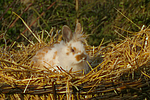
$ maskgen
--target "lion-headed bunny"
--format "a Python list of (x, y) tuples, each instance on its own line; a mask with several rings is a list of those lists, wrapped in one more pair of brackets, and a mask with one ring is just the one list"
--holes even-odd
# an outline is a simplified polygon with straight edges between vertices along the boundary
[(88, 61), (89, 57), (85, 50), (83, 42), (84, 38), (83, 37), (81, 24), (79, 23), (76, 24), (75, 32), (72, 32), (70, 28), (66, 25), (65, 24), (62, 28), (62, 34), (63, 40), (59, 43), (54, 44), (54, 45), (49, 47), (45, 47), (38, 51), (34, 57), (32, 59), (34, 66), (36, 66), (43, 69), (45, 67), (51, 70), (58, 70), (58, 68), (59, 66), (63, 68), (64, 70), (69, 71), (72, 69), (72, 71), (78, 71), (82, 72), (84, 70), (85, 73), (88, 73), (89, 71), (89, 67), (86, 61)]

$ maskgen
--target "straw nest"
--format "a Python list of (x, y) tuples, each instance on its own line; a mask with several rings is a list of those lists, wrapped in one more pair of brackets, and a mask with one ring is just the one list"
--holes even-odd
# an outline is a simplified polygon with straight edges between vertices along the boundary
[[(111, 99), (149, 99), (150, 91), (150, 87), (149, 85), (150, 81), (149, 77), (150, 72), (149, 68), (150, 52), (150, 29), (141, 29), (141, 32), (134, 33), (132, 37), (128, 37), (118, 43), (111, 43), (106, 46), (102, 48), (101, 45), (97, 47), (86, 45), (87, 53), (92, 57), (89, 63), (91, 70), (87, 75), (77, 74), (74, 72), (67, 72), (64, 70), (60, 69), (60, 72), (54, 73), (48, 69), (42, 70), (35, 67), (30, 63), (31, 59), (39, 49), (45, 46), (50, 46), (57, 42), (61, 41), (61, 35), (58, 35), (58, 32), (56, 32), (56, 35), (50, 37), (50, 42), (48, 43), (43, 42), (34, 44), (30, 44), (27, 46), (22, 45), (16, 50), (11, 50), (7, 51), (1, 48), (0, 57), (0, 99), (20, 100), (24, 99), (26, 100), (31, 99), (46, 100), (44, 99), (53, 100), (57, 100), (55, 99), (62, 100), (80, 100), (84, 99), (88, 100)], [(103, 61), (101, 60), (103, 56)]]

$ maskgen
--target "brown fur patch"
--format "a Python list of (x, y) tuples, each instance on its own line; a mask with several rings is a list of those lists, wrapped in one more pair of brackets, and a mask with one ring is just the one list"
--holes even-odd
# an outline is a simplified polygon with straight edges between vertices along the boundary
[(73, 56), (76, 52), (77, 54), (77, 50), (76, 47), (73, 47), (74, 53), (73, 51)]
[(67, 49), (66, 55), (69, 55), (70, 50), (69, 45)]
[(71, 45), (69, 45), (67, 49), (67, 51), (66, 55), (70, 55), (68, 54), (71, 53)]
[(72, 48), (76, 51), (77, 50), (76, 47), (74, 47)]
[(53, 59), (56, 59), (57, 53), (57, 51), (55, 52), (54, 53)]
[(42, 51), (46, 53), (47, 53), (49, 52), (47, 51), (52, 49), (47, 47), (45, 49), (44, 47)]
[(36, 54), (37, 55), (35, 56), (42, 57), (46, 54), (42, 52), (40, 52)]
[(67, 52), (66, 55), (69, 55), (69, 52)]
[(44, 57), (45, 54), (49, 52), (47, 51), (52, 49), (50, 47), (46, 47), (42, 49), (38, 52), (37, 52), (36, 56), (43, 57)]
[(81, 55), (77, 55), (76, 58), (77, 61), (79, 61), (83, 59), (84, 57), (86, 61), (87, 56), (83, 53)]

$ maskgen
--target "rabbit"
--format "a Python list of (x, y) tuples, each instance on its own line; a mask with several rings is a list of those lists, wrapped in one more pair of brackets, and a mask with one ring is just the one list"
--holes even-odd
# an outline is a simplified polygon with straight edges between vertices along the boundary
[(62, 34), (63, 40), (58, 43), (54, 44), (54, 45), (49, 47), (45, 47), (38, 51), (32, 59), (33, 63), (33, 65), (43, 69), (45, 67), (53, 71), (57, 71), (59, 70), (58, 68), (59, 66), (68, 72), (71, 70), (74, 71), (79, 71), (81, 73), (84, 69), (84, 72), (85, 74), (89, 72), (90, 69), (86, 61), (90, 60), (89, 59), (89, 57), (85, 50), (83, 42), (84, 38), (82, 38), (82, 28), (80, 23), (77, 23), (76, 25), (75, 32), (72, 32), (70, 28), (66, 25), (65, 24), (62, 28)]

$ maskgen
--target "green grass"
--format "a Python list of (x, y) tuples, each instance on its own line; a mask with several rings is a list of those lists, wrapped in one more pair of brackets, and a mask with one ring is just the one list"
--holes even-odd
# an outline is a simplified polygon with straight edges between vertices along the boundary
[[(150, 8), (148, 5), (150, 4), (150, 0), (131, 0), (133, 1), (120, 0), (118, 3), (118, 0), (106, 0), (108, 1), (100, 0), (85, 0), (79, 1), (79, 8), (77, 12), (75, 8), (76, 5), (75, 0), (53, 0), (49, 1), (49, 0), (32, 1), (32, 5), (31, 3), (26, 4), (22, 4), (20, 1), (8, 0), (2, 1), (0, 1), (0, 36), (0, 47), (4, 47), (5, 41), (6, 40), (8, 46), (12, 45), (12, 44), (15, 40), (17, 44), (18, 43), (22, 42), (26, 45), (30, 43), (19, 34), (23, 33), (30, 41), (35, 41), (32, 35), (29, 31), (23, 31), (27, 28), (25, 26), (19, 18), (15, 23), (17, 16), (12, 13), (13, 12), (14, 12), (21, 16), (27, 24), (29, 26), (31, 25), (31, 31), (32, 29), (35, 34), (38, 34), (41, 30), (46, 30), (49, 32), (53, 26), (56, 29), (61, 29), (61, 27), (65, 24), (66, 24), (72, 28), (70, 29), (74, 29), (76, 19), (78, 18), (82, 25), (85, 33), (89, 35), (87, 39), (89, 44), (91, 45), (95, 45), (95, 46), (99, 45), (102, 39), (104, 38), (104, 42), (110, 41), (115, 41), (119, 38), (124, 39), (117, 33), (121, 34), (126, 37), (132, 35), (126, 31), (133, 31), (133, 32), (141, 30), (137, 27), (142, 27), (142, 25), (144, 25), (148, 26), (150, 23)], [(32, 25), (32, 23), (35, 21), (36, 22)], [(31, 4), (30, 8), (28, 6)], [(116, 28), (116, 26), (119, 27), (119, 28)], [(28, 8), (28, 10), (24, 9)], [(122, 30), (118, 29), (122, 28)], [(121, 13), (117, 12), (120, 11)], [(11, 24), (14, 23), (14, 25)], [(47, 8), (50, 7), (49, 9)], [(126, 16), (127, 18), (124, 17)]]

